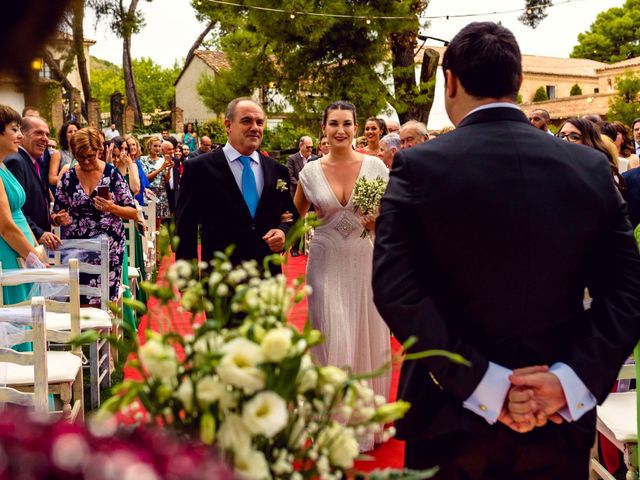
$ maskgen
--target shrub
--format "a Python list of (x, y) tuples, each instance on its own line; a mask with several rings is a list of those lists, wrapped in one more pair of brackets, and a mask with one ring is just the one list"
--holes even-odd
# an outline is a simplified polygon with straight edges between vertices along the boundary
[(222, 119), (210, 119), (198, 127), (198, 132), (200, 137), (205, 136), (211, 137), (211, 142), (221, 144), (225, 144), (227, 136), (225, 127)]
[(548, 101), (549, 99), (546, 90), (543, 86), (540, 86), (535, 92), (532, 101), (535, 102)]
[(582, 95), (583, 93), (581, 88), (577, 83), (573, 85), (570, 90), (570, 96), (575, 96)]

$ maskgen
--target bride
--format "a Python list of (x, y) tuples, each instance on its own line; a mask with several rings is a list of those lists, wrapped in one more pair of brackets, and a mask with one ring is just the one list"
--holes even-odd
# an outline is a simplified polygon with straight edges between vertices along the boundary
[[(374, 222), (355, 213), (351, 198), (356, 180), (360, 177), (388, 179), (388, 170), (379, 158), (355, 152), (351, 146), (357, 130), (355, 106), (343, 101), (337, 101), (328, 106), (323, 112), (322, 129), (329, 142), (331, 152), (314, 162), (309, 162), (300, 173), (294, 203), (302, 218), (312, 203), (322, 223), (315, 231), (307, 267), (307, 283), (313, 288), (308, 305), (310, 319), (314, 327), (322, 332), (325, 340), (314, 352), (315, 360), (324, 365), (347, 366), (355, 373), (367, 373), (379, 368), (389, 359), (391, 333), (374, 306), (371, 284), (373, 248), (371, 242), (360, 237), (364, 222), (370, 231)], [(391, 375), (390, 368), (383, 375), (369, 380), (376, 394), (388, 397)], [(359, 444), (362, 451), (371, 450), (374, 445), (374, 438)], [(376, 443), (381, 440), (376, 436)]]

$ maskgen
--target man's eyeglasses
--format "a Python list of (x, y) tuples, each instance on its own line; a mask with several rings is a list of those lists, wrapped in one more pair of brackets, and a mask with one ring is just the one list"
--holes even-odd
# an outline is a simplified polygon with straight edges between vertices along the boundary
[(568, 141), (573, 143), (578, 142), (582, 139), (582, 135), (577, 133), (570, 133), (568, 134), (560, 133), (556, 136), (562, 140)]

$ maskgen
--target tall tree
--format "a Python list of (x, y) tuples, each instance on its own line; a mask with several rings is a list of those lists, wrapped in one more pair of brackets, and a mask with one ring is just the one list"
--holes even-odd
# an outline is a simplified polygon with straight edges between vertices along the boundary
[(578, 35), (578, 44), (574, 47), (571, 57), (576, 58), (586, 58), (608, 63), (616, 62), (640, 55), (640, 44), (638, 40), (640, 36), (640, 0), (627, 0), (622, 7), (611, 8), (597, 15), (596, 19), (588, 31)]
[(82, 114), (88, 121), (88, 112), (86, 102), (92, 99), (92, 95), (87, 62), (84, 45), (85, 41), (83, 25), (85, 4), (84, 0), (73, 0), (71, 4), (72, 14), (72, 26), (73, 48), (76, 60), (77, 67), (81, 81), (84, 99), (82, 103)]
[[(152, 113), (156, 110), (165, 110), (169, 109), (175, 93), (174, 83), (181, 70), (177, 64), (170, 68), (164, 68), (149, 58), (132, 59), (134, 77), (141, 80), (138, 90), (138, 95), (141, 108), (143, 112)], [(109, 111), (110, 106), (110, 96), (116, 91), (123, 91), (125, 87), (123, 69), (119, 66), (106, 61), (91, 57), (91, 68), (92, 74), (91, 79), (92, 87), (95, 97), (100, 101), (101, 109)]]
[(634, 120), (640, 116), (640, 77), (636, 76), (629, 72), (624, 76), (618, 79), (616, 83), (617, 94), (610, 100), (607, 116), (610, 120), (616, 120), (620, 121), (626, 125), (631, 125)]
[(125, 7), (123, 0), (87, 0), (89, 5), (94, 9), (98, 20), (102, 18), (107, 18), (113, 31), (123, 40), (123, 70), (126, 94), (128, 105), (133, 107), (135, 115), (135, 123), (142, 123), (142, 113), (138, 96), (135, 78), (133, 70), (131, 54), (131, 39), (132, 35), (138, 33), (144, 25), (144, 19), (141, 12), (137, 11), (138, 4), (138, 0), (130, 0), (129, 6)]

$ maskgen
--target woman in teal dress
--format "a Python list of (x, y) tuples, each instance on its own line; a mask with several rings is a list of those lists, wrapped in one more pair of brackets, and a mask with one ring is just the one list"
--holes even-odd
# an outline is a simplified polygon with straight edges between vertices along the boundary
[[(45, 267), (35, 250), (36, 242), (33, 234), (21, 209), (25, 202), (26, 195), (22, 187), (13, 175), (3, 164), (4, 159), (9, 155), (17, 152), (22, 135), (20, 131), (21, 118), (17, 112), (8, 106), (0, 105), (0, 260), (3, 270), (20, 269), (18, 258), (24, 258), (29, 267)], [(13, 304), (28, 300), (31, 284), (9, 287), (3, 287), (3, 294), (4, 304)], [(30, 344), (23, 344), (13, 348), (20, 351), (30, 350)]]

